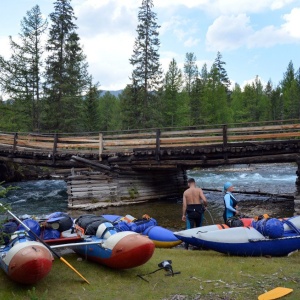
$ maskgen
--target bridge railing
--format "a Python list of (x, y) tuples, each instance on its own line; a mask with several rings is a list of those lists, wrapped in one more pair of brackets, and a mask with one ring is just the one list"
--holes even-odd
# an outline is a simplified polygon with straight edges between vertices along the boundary
[(296, 139), (300, 139), (300, 125), (299, 120), (291, 120), (287, 121), (268, 122), (257, 124), (235, 124), (208, 126), (177, 128), (155, 129), (115, 132), (92, 133), (70, 134), (55, 134), (17, 133), (4, 133), (0, 132), (0, 148), (15, 151), (22, 151), (43, 152), (56, 154), (69, 152), (72, 153), (97, 153), (101, 157), (102, 154), (111, 155), (118, 153), (132, 154), (134, 150), (143, 149), (154, 149), (158, 150), (164, 148), (198, 147), (200, 146), (220, 144), (222, 146), (226, 146), (230, 143), (237, 142), (252, 142)]

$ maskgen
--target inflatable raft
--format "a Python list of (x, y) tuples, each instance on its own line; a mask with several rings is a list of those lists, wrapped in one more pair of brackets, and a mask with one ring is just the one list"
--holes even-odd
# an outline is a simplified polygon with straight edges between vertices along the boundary
[(243, 256), (285, 256), (292, 252), (300, 249), (300, 216), (281, 221), (277, 219), (269, 219), (257, 224), (251, 224), (256, 226), (256, 228), (250, 226), (246, 227), (240, 227), (230, 228), (226, 225), (213, 225), (195, 228), (174, 233), (176, 237), (177, 237), (183, 241), (198, 247), (203, 247), (227, 254)]
[(73, 221), (67, 214), (58, 212), (50, 215), (47, 219), (40, 223), (37, 221), (30, 219), (22, 221), (32, 230), (37, 230), (37, 224), (42, 226), (40, 232), (36, 232), (44, 241), (54, 249), (65, 247), (71, 248), (79, 255), (87, 259), (107, 266), (112, 268), (121, 269), (127, 269), (139, 266), (147, 262), (153, 255), (155, 247), (154, 243), (148, 238), (137, 233), (129, 231), (118, 232), (111, 222), (101, 216), (91, 215), (83, 215)]
[(42, 243), (32, 240), (25, 231), (18, 231), (13, 234), (11, 239), (7, 244), (0, 247), (0, 263), (1, 267), (10, 279), (19, 283), (26, 284), (34, 284), (45, 277), (50, 271), (52, 267), (53, 257), (50, 251)]
[(172, 231), (157, 225), (157, 221), (153, 218), (148, 217), (150, 216), (145, 215), (145, 217), (141, 219), (136, 219), (129, 215), (124, 216), (114, 215), (101, 215), (105, 218), (113, 223), (115, 227), (118, 231), (132, 231), (143, 235), (149, 237), (153, 242), (157, 248), (171, 248), (176, 246), (182, 243), (182, 241), (176, 237)]

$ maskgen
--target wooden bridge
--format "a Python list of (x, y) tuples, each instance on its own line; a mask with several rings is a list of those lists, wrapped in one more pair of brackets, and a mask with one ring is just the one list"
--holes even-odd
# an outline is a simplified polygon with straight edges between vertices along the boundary
[(86, 205), (83, 199), (88, 199), (90, 205), (93, 198), (95, 203), (102, 202), (118, 203), (122, 202), (141, 201), (180, 194), (186, 185), (186, 170), (196, 167), (208, 167), (229, 164), (238, 164), (288, 162), (298, 162), (298, 157), (300, 150), (300, 125), (299, 120), (290, 120), (273, 122), (242, 124), (226, 124), (211, 126), (198, 126), (182, 128), (174, 128), (139, 130), (131, 130), (115, 132), (69, 134), (57, 133), (52, 134), (28, 133), (8, 133), (0, 132), (0, 162), (10, 162), (21, 164), (52, 167), (56, 170), (64, 170), (68, 173), (69, 197), (70, 206)]

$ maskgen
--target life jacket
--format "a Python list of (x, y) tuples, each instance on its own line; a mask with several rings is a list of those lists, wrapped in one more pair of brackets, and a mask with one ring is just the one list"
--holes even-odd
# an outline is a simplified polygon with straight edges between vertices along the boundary
[[(234, 208), (237, 206), (238, 202), (235, 198), (231, 193), (228, 193), (230, 197), (231, 203), (232, 201), (231, 206)], [(225, 197), (224, 195), (223, 202), (224, 200), (225, 211), (227, 210), (225, 201)], [(234, 214), (235, 216), (235, 213)]]

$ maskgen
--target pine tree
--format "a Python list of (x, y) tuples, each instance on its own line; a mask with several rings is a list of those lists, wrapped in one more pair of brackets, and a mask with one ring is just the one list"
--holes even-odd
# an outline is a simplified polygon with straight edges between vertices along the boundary
[(120, 117), (119, 102), (117, 98), (109, 92), (107, 92), (102, 96), (100, 97), (99, 106), (100, 116), (99, 120), (100, 126), (100, 130), (103, 131), (111, 131), (120, 129)]
[(283, 102), (284, 112), (283, 118), (286, 119), (290, 119), (299, 118), (300, 113), (299, 92), (299, 84), (297, 80), (296, 74), (294, 70), (293, 62), (291, 61), (290, 60), (287, 70), (284, 74), (284, 78), (281, 82), (282, 98)]
[(195, 82), (193, 83), (192, 88), (189, 99), (190, 99), (190, 106), (189, 104), (190, 110), (190, 125), (199, 125), (204, 123), (204, 118), (203, 114), (204, 110), (203, 109), (204, 93), (205, 85), (204, 87), (204, 82), (201, 78), (196, 78)]
[(14, 107), (18, 108), (19, 119), (20, 125), (22, 130), (35, 131), (40, 131), (41, 98), (42, 90), (41, 82), (42, 72), (42, 55), (44, 50), (42, 44), (42, 38), (47, 26), (47, 21), (43, 19), (39, 6), (35, 5), (26, 15), (21, 22), (20, 45), (10, 37), (10, 44), (12, 52), (11, 58), (7, 61), (0, 57), (1, 75), (1, 84), (2, 88), (15, 103)]
[(91, 132), (95, 131), (99, 131), (100, 126), (99, 125), (99, 121), (100, 119), (98, 105), (99, 107), (99, 95), (98, 86), (97, 84), (93, 85), (90, 82), (90, 86), (88, 91), (83, 102), (83, 127), (85, 131)]
[[(272, 85), (270, 86), (272, 87), (271, 91), (266, 93), (267, 97), (268, 97), (270, 102), (271, 110), (270, 120), (282, 120), (283, 107), (282, 106), (283, 104), (281, 100), (282, 96), (281, 95), (281, 90), (280, 86), (278, 86), (274, 89)], [(268, 82), (266, 89), (268, 88)]]
[(215, 66), (218, 72), (219, 80), (224, 86), (228, 95), (230, 92), (230, 87), (231, 83), (227, 74), (227, 72), (223, 66), (227, 64), (223, 61), (222, 60), (222, 56), (220, 52), (219, 53), (218, 51), (217, 56), (214, 62), (214, 66)]
[(144, 94), (142, 89), (134, 82), (131, 84), (127, 85), (121, 94), (119, 95), (121, 111), (122, 129), (136, 129), (146, 127), (142, 125), (143, 107), (143, 96)]
[(198, 68), (196, 64), (196, 56), (193, 54), (195, 53), (186, 53), (186, 59), (184, 65), (184, 70), (185, 84), (185, 88), (188, 94), (189, 95), (190, 95), (192, 88), (192, 86), (198, 76)]
[(241, 87), (236, 83), (233, 89), (231, 96), (231, 108), (233, 112), (233, 122), (238, 123), (245, 122), (247, 117), (247, 112), (244, 103), (244, 96)]
[(127, 91), (131, 90), (129, 102), (136, 105), (129, 105), (135, 110), (136, 120), (132, 124), (129, 119), (126, 121), (129, 126), (150, 127), (155, 125), (160, 122), (160, 117), (158, 108), (158, 97), (156, 93), (162, 82), (162, 72), (160, 63), (158, 50), (160, 45), (158, 29), (156, 13), (152, 12), (153, 4), (153, 0), (142, 0), (142, 4), (139, 10), (138, 16), (137, 37), (134, 44), (133, 54), (130, 60), (130, 62), (133, 67), (131, 87)]
[(208, 74), (207, 65), (205, 62), (199, 74), (200, 77), (204, 85), (206, 84), (208, 78)]
[(271, 108), (268, 104), (267, 98), (264, 92), (263, 86), (258, 76), (256, 76), (255, 81), (250, 84), (247, 84), (244, 88), (243, 96), (245, 111), (245, 118), (244, 122), (255, 122), (267, 119)]
[(217, 67), (213, 64), (210, 71), (208, 75), (207, 83), (204, 89), (203, 117), (207, 124), (216, 124), (227, 123), (231, 121), (231, 111), (227, 101), (227, 94), (225, 86), (220, 82), (219, 71)]
[(49, 130), (56, 131), (74, 132), (81, 129), (82, 109), (82, 100), (84, 93), (86, 93), (90, 85), (90, 77), (87, 70), (88, 66), (86, 62), (86, 58), (80, 45), (80, 39), (76, 31), (77, 27), (74, 22), (76, 19), (74, 12), (69, 0), (57, 0), (54, 4), (54, 12), (49, 15), (52, 22), (49, 34), (49, 38), (47, 44), (47, 49), (49, 53), (46, 62), (46, 81), (44, 87), (46, 99), (45, 105), (44, 128)]
[(295, 75), (296, 85), (297, 93), (295, 101), (296, 104), (297, 102), (298, 106), (296, 109), (297, 111), (297, 115), (296, 118), (300, 119), (300, 68), (296, 71)]
[(267, 83), (267, 84), (264, 89), (264, 94), (268, 102), (270, 107), (270, 111), (268, 115), (268, 119), (271, 120), (277, 120), (276, 116), (278, 113), (277, 114), (278, 108), (278, 104), (276, 100), (277, 100), (274, 96), (273, 84), (272, 83), (270, 79)]
[(163, 122), (164, 126), (173, 126), (179, 123), (176, 120), (180, 118), (180, 116), (176, 114), (180, 105), (179, 98), (183, 83), (182, 76), (182, 71), (178, 67), (177, 63), (174, 58), (173, 58), (169, 65), (169, 68), (165, 76), (163, 90), (163, 106), (164, 120)]

